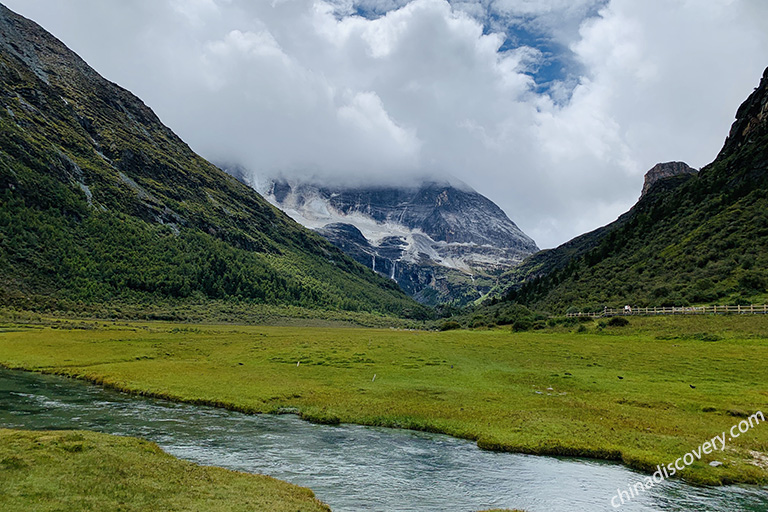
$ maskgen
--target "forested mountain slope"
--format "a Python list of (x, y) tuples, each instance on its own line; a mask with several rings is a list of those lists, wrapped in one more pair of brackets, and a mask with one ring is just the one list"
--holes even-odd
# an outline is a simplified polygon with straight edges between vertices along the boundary
[(612, 224), (578, 237), (555, 249), (540, 252), (506, 275), (505, 299), (556, 312), (629, 304), (654, 306), (711, 303), (744, 303), (765, 301), (768, 278), (768, 68), (759, 86), (741, 106), (724, 146), (715, 160), (696, 174), (686, 172), (668, 177), (661, 176), (652, 184), (634, 207)]
[(358, 264), (320, 237), (297, 224), (247, 187), (195, 154), (139, 98), (103, 78), (58, 40), (34, 23), (0, 5), (0, 263), (0, 304), (17, 308), (64, 310), (112, 301), (148, 303), (159, 300), (189, 301), (232, 300), (257, 304), (288, 305), (422, 317), (430, 312), (407, 297), (395, 284)]

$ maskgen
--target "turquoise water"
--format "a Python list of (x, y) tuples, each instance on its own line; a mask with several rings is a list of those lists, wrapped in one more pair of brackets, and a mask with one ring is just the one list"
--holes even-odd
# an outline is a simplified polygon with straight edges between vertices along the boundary
[(493, 508), (520, 508), (530, 512), (594, 512), (618, 510), (630, 512), (671, 511), (768, 512), (768, 489), (753, 487), (699, 488), (676, 481), (664, 483), (618, 509), (611, 507), (610, 497), (645, 476), (617, 464), (597, 461), (488, 452), (479, 450), (474, 443), (441, 435), (352, 425), (328, 426), (309, 424), (292, 415), (249, 415), (218, 409), (129, 396), (70, 379), (0, 369), (0, 427), (32, 429), (82, 429), (149, 439), (177, 457), (204, 464), (269, 475), (310, 488), (335, 511), (469, 511)]

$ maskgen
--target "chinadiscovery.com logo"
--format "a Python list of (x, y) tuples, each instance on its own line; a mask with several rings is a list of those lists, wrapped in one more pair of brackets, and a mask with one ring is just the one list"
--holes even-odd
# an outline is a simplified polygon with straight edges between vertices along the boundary
[(727, 443), (737, 438), (762, 422), (766, 422), (762, 411), (758, 411), (746, 419), (731, 427), (730, 430), (714, 437), (671, 463), (657, 466), (657, 471), (642, 480), (627, 486), (627, 490), (617, 489), (617, 494), (610, 499), (612, 507), (617, 508), (637, 497), (644, 491), (652, 489), (656, 485), (671, 477), (696, 461), (701, 459), (703, 455), (708, 455), (716, 451), (723, 451)]

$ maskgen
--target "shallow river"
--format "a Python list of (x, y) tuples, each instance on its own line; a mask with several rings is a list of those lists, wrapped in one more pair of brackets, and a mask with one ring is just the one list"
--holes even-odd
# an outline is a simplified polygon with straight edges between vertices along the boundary
[(492, 508), (520, 508), (530, 512), (614, 511), (768, 511), (768, 489), (752, 487), (697, 488), (674, 481), (660, 485), (616, 510), (609, 503), (615, 493), (643, 476), (616, 463), (574, 459), (487, 452), (478, 449), (474, 443), (441, 435), (349, 425), (325, 426), (310, 424), (290, 415), (249, 415), (218, 409), (133, 397), (74, 380), (0, 369), (0, 427), (32, 429), (83, 429), (150, 439), (177, 457), (201, 463), (269, 475), (310, 488), (335, 511), (469, 511)]

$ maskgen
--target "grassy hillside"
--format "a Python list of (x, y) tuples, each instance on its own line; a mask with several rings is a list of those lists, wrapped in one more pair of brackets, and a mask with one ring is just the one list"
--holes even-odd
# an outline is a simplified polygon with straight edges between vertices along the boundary
[(321, 238), (299, 226), (248, 188), (195, 154), (134, 95), (103, 78), (44, 29), (0, 6), (0, 179), (0, 304), (25, 309), (67, 310), (118, 301), (151, 304), (159, 299), (195, 303), (220, 300), (424, 317), (430, 312), (409, 299), (397, 286), (351, 260)]
[(661, 306), (712, 303), (761, 303), (768, 300), (768, 115), (768, 68), (760, 85), (740, 109), (725, 146), (714, 162), (702, 169), (698, 175), (677, 177), (660, 181), (626, 214), (610, 225), (579, 237), (557, 248), (537, 254), (502, 279), (507, 285), (506, 299), (557, 312), (571, 308), (583, 310), (592, 308), (602, 310), (603, 305), (619, 306), (627, 303), (642, 306)]
[(10, 511), (46, 512), (51, 511), (120, 511), (125, 512), (154, 511), (201, 511), (220, 512), (266, 510), (277, 512), (329, 512), (329, 508), (314, 497), (312, 491), (265, 476), (248, 474), (212, 467), (206, 467), (179, 460), (165, 453), (156, 444), (137, 439), (76, 431), (54, 431), (32, 432), (0, 429), (0, 509)]
[[(253, 412), (297, 411), (306, 419), (324, 423), (349, 422), (426, 430), (476, 440), (482, 448), (537, 454), (576, 455), (619, 460), (644, 471), (668, 463), (759, 410), (768, 413), (768, 394), (764, 362), (768, 356), (768, 315), (632, 318), (628, 327), (592, 322), (553, 326), (530, 332), (514, 333), (508, 329), (437, 332), (364, 329), (182, 325), (157, 323), (105, 324), (58, 322), (44, 328), (7, 324), (0, 334), (0, 365), (79, 377), (126, 391)], [(684, 478), (700, 483), (768, 482), (768, 425), (761, 424), (729, 443), (726, 451), (714, 452), (684, 471)], [(725, 465), (715, 468), (707, 462), (719, 460)]]

